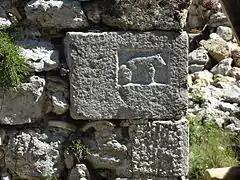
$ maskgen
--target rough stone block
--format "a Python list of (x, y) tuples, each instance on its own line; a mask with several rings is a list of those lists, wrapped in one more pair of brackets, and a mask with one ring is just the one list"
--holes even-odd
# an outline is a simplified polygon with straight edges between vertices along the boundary
[(77, 1), (73, 0), (69, 1), (57, 0), (30, 0), (26, 5), (24, 9), (26, 13), (26, 17), (27, 19), (30, 23), (35, 25), (40, 28), (55, 29), (59, 30), (67, 28), (83, 28), (89, 26), (87, 18), (84, 13), (81, 4)]
[(127, 29), (138, 29), (143, 30), (158, 29), (165, 30), (178, 29), (182, 29), (185, 24), (189, 6), (192, 0), (175, 0), (171, 1), (165, 0), (129, 0), (119, 0), (115, 1), (109, 0), (102, 0), (100, 1), (91, 1), (84, 4), (84, 9), (89, 19), (90, 20), (95, 23), (100, 23), (100, 22), (109, 26), (117, 27)]
[(133, 178), (139, 178), (144, 176), (147, 177), (183, 177), (187, 175), (188, 161), (188, 129), (187, 120), (182, 119), (182, 120), (176, 122), (168, 121), (158, 121), (150, 122), (147, 124), (133, 125), (129, 127), (129, 134), (132, 144), (132, 158)]
[(36, 122), (36, 120), (44, 116), (46, 112), (45, 108), (45, 95), (43, 91), (45, 86), (45, 81), (44, 79), (37, 76), (32, 76), (29, 83), (23, 83), (16, 87), (15, 88), (11, 88), (7, 91), (2, 91), (0, 88), (0, 124), (17, 125)]
[(186, 113), (187, 103), (187, 64), (188, 38), (186, 33), (170, 32), (158, 31), (160, 32), (146, 32), (142, 33), (128, 32), (83, 33), (79, 32), (68, 32), (65, 39), (65, 51), (70, 71), (70, 97), (71, 105), (70, 110), (71, 116), (75, 119), (94, 119), (92, 120), (105, 119), (178, 119)]

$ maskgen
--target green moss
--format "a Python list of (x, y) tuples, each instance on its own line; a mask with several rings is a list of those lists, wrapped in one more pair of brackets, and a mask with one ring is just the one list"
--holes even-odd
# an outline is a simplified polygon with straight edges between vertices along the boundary
[(25, 61), (25, 60), (20, 54), (19, 50), (15, 44), (14, 43), (13, 39), (8, 33), (4, 32), (0, 32), (0, 88), (4, 90), (6, 90), (10, 88), (10, 87), (14, 87), (25, 81), (29, 74), (29, 68)]

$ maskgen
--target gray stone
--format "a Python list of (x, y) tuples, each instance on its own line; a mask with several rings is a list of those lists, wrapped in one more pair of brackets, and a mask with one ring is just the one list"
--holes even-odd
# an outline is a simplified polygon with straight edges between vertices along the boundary
[(69, 175), (68, 180), (90, 180), (90, 175), (87, 168), (85, 164), (76, 164), (76, 166), (71, 170)]
[(47, 75), (46, 80), (46, 87), (49, 92), (62, 92), (66, 94), (67, 96), (68, 94), (68, 90), (69, 84), (65, 81), (59, 77), (57, 76), (53, 76)]
[(233, 60), (236, 66), (240, 68), (240, 48), (238, 45), (238, 47), (234, 49), (231, 51)]
[(240, 80), (240, 68), (236, 67), (232, 67), (228, 72), (227, 75), (233, 77), (237, 80)]
[(205, 71), (200, 71), (193, 74), (193, 79), (194, 81), (198, 79), (205, 79), (210, 82), (214, 81), (213, 80), (213, 74), (207, 70), (203, 70)]
[(10, 27), (11, 25), (11, 21), (8, 19), (1, 17), (0, 18), (0, 29), (3, 28)]
[(191, 64), (191, 66), (190, 64), (188, 68), (189, 72), (189, 73), (193, 73), (201, 71), (204, 69), (205, 65)]
[(107, 0), (103, 1), (91, 1), (88, 3), (84, 4), (84, 8), (89, 19), (95, 23), (101, 22), (109, 26), (117, 27), (127, 29), (138, 29), (142, 30), (159, 29), (165, 30), (178, 29), (182, 29), (186, 22), (187, 14), (189, 5), (191, 1), (189, 0), (180, 1), (176, 0), (170, 2), (168, 1), (156, 0), (140, 1), (136, 3), (135, 0), (122, 0), (114, 1)]
[(26, 40), (19, 42), (17, 42), (17, 45), (20, 46), (21, 54), (26, 58), (27, 62), (32, 70), (36, 72), (48, 71), (53, 70), (57, 68), (59, 63), (59, 53), (50, 42), (33, 40), (26, 39)]
[(3, 142), (5, 138), (6, 133), (4, 129), (2, 127), (0, 130), (0, 146), (3, 145)]
[(190, 65), (193, 64), (205, 65), (210, 59), (208, 55), (208, 52), (204, 49), (197, 49), (195, 50), (190, 53), (189, 54), (189, 63)]
[(68, 102), (64, 96), (63, 93), (59, 92), (55, 92), (57, 93), (53, 93), (51, 96), (52, 103), (53, 107), (52, 112), (53, 112), (59, 115), (63, 114), (68, 110), (69, 106)]
[[(82, 128), (82, 131), (88, 133), (89, 129), (92, 135), (91, 138), (84, 138), (83, 143), (89, 147), (89, 151), (85, 157), (87, 161), (91, 163), (94, 169), (109, 169), (114, 172), (119, 176), (124, 177), (131, 177), (131, 167), (130, 158), (129, 154), (130, 150), (128, 146), (128, 139), (123, 136), (120, 128), (115, 128), (111, 122), (105, 121), (96, 121), (86, 125), (86, 126)], [(94, 128), (94, 131), (91, 130)]]
[(208, 52), (213, 59), (219, 62), (220, 61), (231, 56), (230, 52), (229, 47), (226, 41), (219, 37), (220, 38), (213, 38), (206, 40), (204, 40), (200, 41), (200, 43)]
[(143, 176), (148, 177), (179, 177), (187, 175), (188, 163), (188, 129), (187, 120), (183, 119), (177, 122), (167, 121), (158, 121), (150, 122), (146, 124), (133, 125), (129, 127), (129, 134), (132, 144), (132, 158), (133, 178), (139, 178)]
[(229, 58), (225, 59), (221, 61), (211, 69), (211, 72), (214, 74), (218, 74), (227, 75), (229, 70), (232, 68), (231, 65), (233, 61), (233, 60), (232, 58)]
[(15, 173), (19, 178), (24, 179), (34, 179), (32, 178), (40, 179), (44, 179), (48, 177), (59, 177), (61, 172), (64, 168), (64, 164), (61, 159), (62, 155), (62, 148), (61, 144), (65, 141), (67, 136), (62, 136), (62, 134), (54, 132), (53, 129), (46, 128), (44, 131), (37, 129), (26, 130), (17, 132), (12, 132), (7, 145), (6, 154), (6, 164), (10, 171)]
[(24, 83), (15, 88), (11, 88), (11, 89), (5, 92), (0, 92), (0, 102), (1, 106), (0, 115), (0, 124), (4, 124), (15, 125), (20, 124), (31, 123), (35, 122), (36, 118), (38, 118), (42, 117), (45, 113), (44, 105), (45, 101), (44, 91), (45, 81), (44, 79), (37, 76), (32, 76), (29, 83)]
[(232, 112), (230, 113), (235, 112), (236, 112), (240, 110), (237, 106), (237, 104), (233, 104), (222, 102), (221, 101), (219, 107), (222, 111), (227, 112)]
[[(152, 119), (159, 118), (164, 119), (179, 118), (186, 113), (187, 97), (187, 64), (188, 38), (186, 33), (168, 32), (158, 31), (160, 32), (151, 32), (139, 33), (129, 32), (125, 33), (121, 32), (89, 33), (73, 32), (67, 33), (65, 40), (65, 52), (70, 71), (70, 112), (73, 119), (91, 119), (95, 120), (100, 119)], [(126, 75), (125, 79), (122, 78)]]
[(211, 27), (214, 28), (218, 27), (219, 26), (228, 26), (230, 27), (231, 25), (227, 17), (224, 13), (220, 12), (216, 13), (215, 13), (210, 16), (209, 22), (208, 22)]
[(239, 105), (240, 101), (240, 88), (238, 86), (234, 85), (230, 86), (231, 85), (226, 85), (225, 90), (225, 92), (223, 96), (224, 101), (231, 103), (238, 103)]
[(50, 28), (61, 30), (59, 29), (74, 28), (83, 28), (89, 25), (88, 22), (87, 18), (85, 15), (81, 5), (80, 2), (76, 1), (51, 0), (50, 0), (32, 0), (26, 4), (25, 9), (27, 20), (39, 27), (41, 28), (45, 28), (52, 29)]
[(216, 33), (222, 38), (227, 41), (230, 41), (233, 37), (233, 33), (231, 28), (226, 26), (219, 26), (217, 29)]
[(209, 19), (210, 14), (208, 10), (207, 9), (203, 7), (203, 2), (198, 0), (192, 0), (192, 2), (190, 6), (187, 21), (187, 27), (190, 29), (202, 29), (202, 28), (206, 23), (207, 25), (207, 19)]

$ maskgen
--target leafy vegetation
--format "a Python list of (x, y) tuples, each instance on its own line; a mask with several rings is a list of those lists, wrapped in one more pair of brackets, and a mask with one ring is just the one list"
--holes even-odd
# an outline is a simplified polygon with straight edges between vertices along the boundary
[(189, 173), (189, 179), (202, 180), (204, 175), (205, 170), (209, 168), (215, 168), (222, 167), (240, 165), (236, 157), (234, 152), (232, 151), (231, 146), (233, 144), (234, 136), (228, 132), (224, 131), (224, 130), (217, 127), (212, 123), (207, 123), (203, 124), (203, 120), (201, 117), (193, 116), (188, 117), (190, 129), (190, 143), (189, 166), (190, 164)]
[(4, 32), (0, 32), (0, 88), (4, 90), (6, 90), (12, 87), (16, 86), (25, 81), (29, 74), (29, 68), (25, 61), (25, 59), (20, 55), (19, 50), (15, 45), (13, 39), (8, 33)]
[(65, 148), (68, 154), (72, 156), (74, 158), (75, 162), (80, 163), (82, 159), (86, 156), (86, 154), (90, 152), (89, 146), (88, 148), (86, 145), (82, 144), (81, 140), (74, 140), (69, 142), (65, 145)]
[(199, 89), (194, 89), (190, 92), (189, 96), (190, 94), (190, 99), (193, 103), (201, 105), (201, 104), (205, 103), (206, 100), (204, 92), (203, 92)]

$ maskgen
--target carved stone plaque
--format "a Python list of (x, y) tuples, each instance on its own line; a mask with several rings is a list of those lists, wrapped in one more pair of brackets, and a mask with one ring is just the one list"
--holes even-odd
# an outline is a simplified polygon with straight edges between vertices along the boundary
[(187, 73), (187, 63), (188, 41), (187, 34), (185, 33), (158, 31), (160, 32), (146, 32), (142, 33), (130, 32), (114, 32), (92, 33), (71, 32), (67, 33), (65, 40), (65, 52), (70, 71), (70, 95), (71, 105), (70, 110), (71, 116), (75, 119), (80, 119), (84, 120), (91, 119), (97, 120), (102, 119), (178, 119), (186, 113), (187, 103), (187, 83), (186, 79)]

